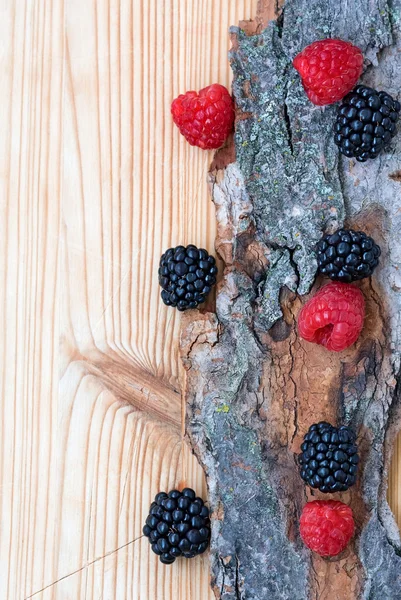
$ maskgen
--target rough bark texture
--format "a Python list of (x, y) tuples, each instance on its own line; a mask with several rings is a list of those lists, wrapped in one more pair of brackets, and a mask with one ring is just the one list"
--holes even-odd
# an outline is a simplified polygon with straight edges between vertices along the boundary
[[(260, 32), (260, 19), (251, 37), (252, 23), (246, 30), (234, 28), (231, 57), (238, 114), (235, 138), (235, 154), (229, 147), (217, 155), (211, 171), (211, 185), (218, 223), (216, 247), (226, 266), (217, 296), (215, 313), (192, 312), (184, 320), (181, 347), (187, 374), (187, 428), (192, 444), (207, 474), (213, 517), (211, 556), (212, 577), (216, 596), (222, 600), (385, 599), (401, 599), (401, 541), (386, 501), (387, 468), (395, 435), (400, 425), (401, 362), (401, 132), (380, 159), (363, 164), (339, 157), (331, 133), (336, 107), (317, 108), (308, 102), (290, 60), (307, 44), (323, 37), (340, 37), (358, 44), (367, 58), (363, 82), (398, 96), (401, 88), (401, 0), (294, 0), (287, 2), (279, 20)], [(368, 307), (364, 332), (355, 347), (337, 355), (299, 339), (296, 329), (297, 315), (312, 286), (313, 291), (325, 282), (315, 278), (316, 264), (311, 250), (323, 233), (345, 222), (371, 233), (382, 246), (381, 266), (373, 278), (360, 283)], [(353, 506), (358, 532), (346, 552), (328, 561), (310, 553), (300, 541), (298, 526), (300, 511), (307, 500), (326, 496), (307, 490), (299, 476), (296, 458), (302, 438), (311, 424), (322, 419), (355, 427), (362, 458), (358, 485), (343, 494), (331, 495)]]

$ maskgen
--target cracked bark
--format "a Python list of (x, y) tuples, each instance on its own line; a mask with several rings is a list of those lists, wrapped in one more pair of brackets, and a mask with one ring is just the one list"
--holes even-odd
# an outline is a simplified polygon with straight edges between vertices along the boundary
[[(401, 0), (357, 0), (290, 0), (279, 21), (261, 29), (267, 20), (261, 14), (256, 21), (233, 29), (231, 59), (234, 76), (233, 88), (238, 109), (234, 144), (217, 154), (209, 175), (218, 226), (216, 248), (226, 266), (218, 291), (215, 312), (191, 312), (183, 321), (181, 348), (186, 374), (187, 432), (207, 475), (213, 518), (211, 553), (212, 581), (217, 598), (224, 600), (389, 599), (401, 598), (401, 546), (399, 534), (386, 501), (387, 470), (394, 438), (400, 426), (401, 360), (401, 204), (400, 183), (401, 133), (380, 158), (363, 165), (339, 157), (331, 136), (335, 107), (317, 108), (308, 102), (290, 60), (307, 44), (322, 37), (341, 37), (359, 45), (367, 58), (363, 81), (398, 96), (401, 85)], [(359, 284), (366, 298), (367, 316), (364, 330), (356, 346), (336, 356), (297, 337), (296, 318), (303, 303), (324, 281), (315, 277), (316, 265), (311, 251), (323, 232), (344, 223), (371, 233), (383, 248), (381, 264), (374, 277)], [(307, 551), (299, 538), (298, 520), (305, 501), (323, 496), (304, 487), (294, 460), (308, 426), (321, 419), (349, 424), (356, 429), (362, 461), (357, 485), (348, 492), (334, 496), (352, 506), (358, 530), (354, 540), (342, 555), (328, 561)]]

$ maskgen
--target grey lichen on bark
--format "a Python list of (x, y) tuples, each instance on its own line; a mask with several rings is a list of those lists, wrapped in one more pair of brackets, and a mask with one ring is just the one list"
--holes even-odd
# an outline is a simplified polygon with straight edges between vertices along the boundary
[(262, 326), (271, 327), (279, 313), (277, 290), (284, 280), (291, 289), (303, 295), (309, 290), (316, 271), (313, 249), (323, 230), (337, 227), (344, 219), (344, 205), (338, 170), (338, 152), (333, 142), (332, 127), (336, 106), (311, 109), (291, 60), (308, 43), (326, 37), (341, 37), (352, 41), (368, 55), (391, 43), (392, 35), (387, 2), (377, 2), (372, 11), (372, 3), (366, 0), (356, 2), (350, 8), (347, 3), (314, 1), (287, 2), (281, 24), (273, 23), (258, 36), (247, 36), (239, 27), (232, 30), (238, 37), (238, 46), (231, 54), (234, 77), (233, 90), (239, 109), (253, 116), (238, 122), (235, 139), (237, 161), (246, 181), (246, 188), (253, 204), (257, 238), (273, 250), (270, 260), (272, 264), (262, 288), (260, 319)]
[[(272, 23), (258, 35), (249, 36), (235, 27), (231, 60), (234, 76), (233, 88), (238, 111), (235, 139), (236, 162), (211, 169), (211, 186), (218, 224), (217, 248), (227, 266), (217, 294), (216, 313), (191, 313), (184, 322), (181, 346), (187, 374), (187, 430), (195, 450), (207, 474), (213, 518), (211, 556), (215, 596), (224, 600), (327, 599), (401, 599), (401, 541), (386, 500), (386, 477), (393, 439), (400, 423), (401, 373), (401, 132), (379, 159), (363, 164), (339, 156), (333, 141), (332, 127), (337, 107), (315, 108), (306, 98), (291, 59), (308, 43), (327, 37), (338, 37), (358, 44), (367, 58), (362, 81), (399, 97), (401, 86), (401, 0), (290, 0), (277, 23)], [(335, 357), (297, 338), (296, 319), (304, 294), (308, 294), (317, 274), (313, 248), (323, 232), (337, 227), (344, 222), (372, 233), (383, 249), (381, 264), (373, 279), (361, 284), (367, 303), (366, 327), (357, 346)], [(321, 418), (349, 424), (356, 429), (363, 461), (358, 484), (352, 491), (336, 497), (352, 505), (357, 523), (357, 536), (349, 551), (335, 561), (322, 560), (308, 552), (300, 541), (297, 523), (304, 502), (312, 498), (299, 477), (295, 457), (303, 434), (311, 423)]]

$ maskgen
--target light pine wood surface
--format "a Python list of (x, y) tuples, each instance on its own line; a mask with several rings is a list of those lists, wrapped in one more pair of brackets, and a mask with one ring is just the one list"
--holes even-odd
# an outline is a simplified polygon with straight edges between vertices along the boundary
[[(0, 533), (0, 598), (6, 600), (101, 600), (211, 600), (207, 556), (170, 567), (161, 566), (140, 533), (152, 496), (159, 490), (187, 484), (207, 495), (202, 472), (183, 438), (183, 409), (180, 390), (181, 369), (178, 354), (179, 315), (161, 304), (156, 274), (160, 255), (169, 245), (192, 242), (212, 250), (215, 233), (214, 208), (207, 193), (206, 174), (212, 155), (189, 146), (173, 126), (168, 109), (172, 98), (188, 89), (198, 89), (214, 82), (230, 85), (228, 26), (256, 14), (256, 0), (92, 0), (44, 1), (0, 0), (0, 85), (3, 106), (0, 115), (1, 286), (2, 328), (1, 344)], [(390, 502), (400, 524), (401, 520), (401, 447), (398, 443), (390, 479)]]

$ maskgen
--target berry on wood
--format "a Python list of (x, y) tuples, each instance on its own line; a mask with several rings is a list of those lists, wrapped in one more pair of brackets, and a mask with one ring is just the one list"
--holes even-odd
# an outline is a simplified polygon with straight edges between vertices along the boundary
[(196, 497), (194, 490), (186, 488), (181, 491), (173, 490), (168, 493), (162, 492), (156, 495), (154, 502), (150, 505), (150, 512), (143, 528), (143, 533), (149, 540), (153, 552), (160, 557), (160, 561), (165, 564), (172, 564), (180, 556), (191, 558), (204, 552), (208, 547), (210, 535), (210, 526), (209, 511), (201, 498)]
[(195, 308), (200, 304), (204, 302), (212, 287), (216, 282), (217, 268), (215, 258), (209, 255), (205, 249), (199, 249), (193, 245), (179, 246), (167, 250), (160, 259), (159, 273), (159, 283), (162, 288), (161, 297), (164, 303), (168, 306), (177, 307), (179, 311)]
[(203, 149), (216, 149), (223, 145), (226, 139), (233, 128), (235, 114), (233, 101), (227, 89), (219, 84), (214, 84), (203, 89), (198, 93), (194, 91), (190, 91), (177, 97), (172, 103), (171, 110), (174, 122), (178, 127), (181, 133), (191, 145), (197, 146)]

